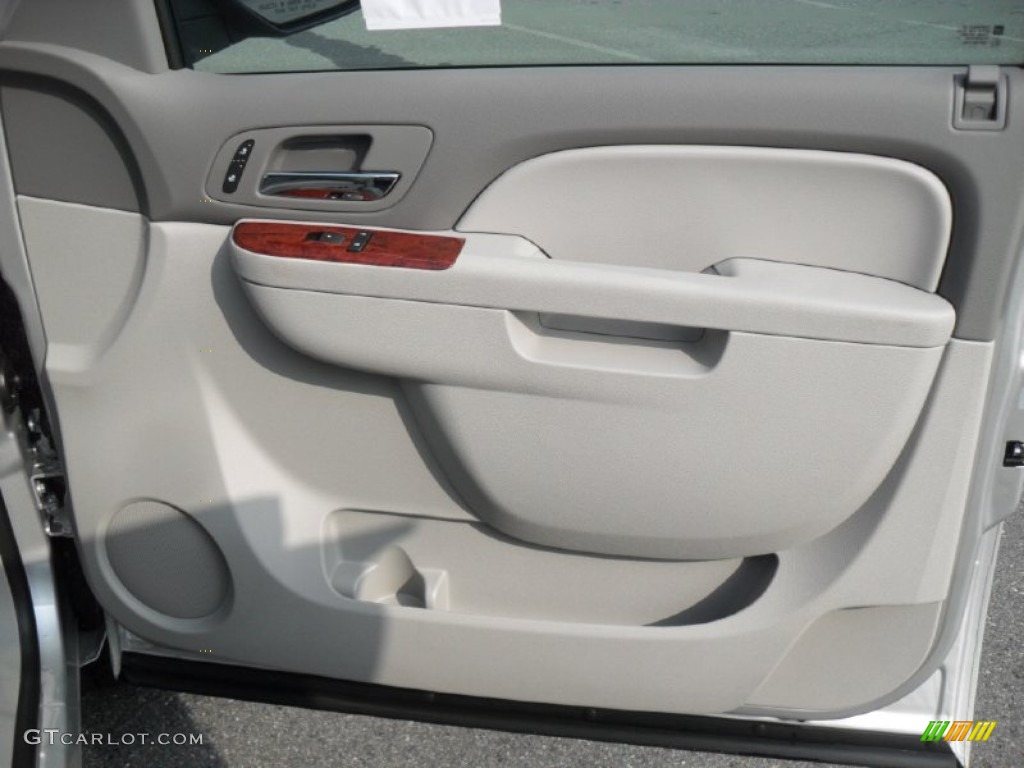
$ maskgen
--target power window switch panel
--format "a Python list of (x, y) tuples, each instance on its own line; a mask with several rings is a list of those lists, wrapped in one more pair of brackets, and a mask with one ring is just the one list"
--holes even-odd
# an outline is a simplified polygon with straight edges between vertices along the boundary
[(347, 250), (351, 252), (361, 252), (366, 248), (369, 243), (373, 233), (368, 231), (363, 231), (361, 230), (354, 236), (352, 241)]

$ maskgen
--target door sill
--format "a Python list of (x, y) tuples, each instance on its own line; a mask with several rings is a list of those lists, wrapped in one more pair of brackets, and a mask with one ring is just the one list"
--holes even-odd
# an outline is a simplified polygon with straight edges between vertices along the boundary
[(922, 742), (914, 736), (805, 725), (795, 722), (744, 721), (739, 719), (647, 713), (506, 701), (336, 680), (322, 677), (132, 653), (123, 654), (121, 679), (136, 685), (197, 694), (371, 716), (522, 733), (669, 748), (889, 768), (961, 768), (947, 743)]

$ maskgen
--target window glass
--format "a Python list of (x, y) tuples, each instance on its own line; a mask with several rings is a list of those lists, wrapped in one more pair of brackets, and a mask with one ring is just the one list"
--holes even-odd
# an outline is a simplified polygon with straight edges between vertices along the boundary
[(187, 64), (198, 70), (222, 73), (448, 67), (614, 64), (876, 64), (961, 65), (975, 63), (1024, 64), (1024, 1), (1000, 0), (504, 0), (501, 27), (368, 31), (360, 11), (281, 37), (243, 36), (215, 13), (189, 18), (187, 9), (202, 5), (194, 0), (173, 0), (172, 4)]

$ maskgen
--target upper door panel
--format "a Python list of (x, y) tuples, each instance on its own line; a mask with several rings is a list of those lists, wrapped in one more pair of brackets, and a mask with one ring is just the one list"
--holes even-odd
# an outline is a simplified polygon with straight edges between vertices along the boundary
[[(80, 90), (83, 110), (95, 101), (111, 115), (145, 192), (146, 214), (153, 220), (184, 220), (229, 224), (243, 217), (267, 216), (267, 208), (210, 199), (203, 191), (219, 151), (234, 137), (261, 126), (326, 125), (353, 125), (412, 124), (426, 126), (435, 134), (430, 153), (408, 194), (383, 211), (345, 212), (349, 222), (414, 229), (451, 229), (484, 187), (519, 162), (566, 148), (624, 144), (715, 144), (836, 150), (894, 157), (931, 169), (947, 188), (961, 219), (953, 234), (940, 292), (958, 309), (957, 336), (990, 340), (1015, 247), (1018, 213), (1015, 202), (1024, 161), (1013, 145), (1013, 132), (953, 130), (955, 80), (964, 70), (941, 68), (700, 68), (700, 77), (683, 77), (673, 68), (611, 69), (559, 68), (538, 77), (535, 70), (302, 73), (229, 77), (182, 71), (151, 76), (68, 48), (64, 55), (11, 42), (0, 55), (0, 65), (10, 72), (31, 72), (56, 77)], [(33, 110), (6, 109), (15, 155), (32, 152), (33, 125), (57, 147), (75, 147), (75, 121), (54, 121)], [(97, 197), (78, 194), (42, 166), (29, 163), (23, 174), (25, 186), (38, 196), (96, 204)], [(69, 175), (88, 173), (86, 157), (62, 150)], [(322, 204), (289, 211), (281, 215), (304, 220), (324, 219)], [(1021, 103), (1007, 100), (1009, 125), (1020, 122)], [(1018, 86), (1019, 71), (1006, 71), (1012, 90)], [(595, 111), (593, 103), (617, 105)], [(899, 110), (878, 108), (898, 102)]]
[(936, 176), (915, 165), (891, 159), (849, 153), (732, 147), (619, 146), (557, 152), (517, 165), (487, 187), (456, 225), (461, 231), (518, 234), (536, 244), (552, 258), (699, 272), (727, 259), (742, 257), (820, 266), (887, 278), (929, 291), (936, 290), (949, 244), (952, 208), (948, 192)]

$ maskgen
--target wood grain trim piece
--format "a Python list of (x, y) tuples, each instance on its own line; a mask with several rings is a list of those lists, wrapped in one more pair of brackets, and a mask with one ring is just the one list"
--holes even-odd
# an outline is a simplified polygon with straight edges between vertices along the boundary
[[(464, 239), (446, 236), (330, 225), (282, 223), (278, 222), (241, 222), (233, 230), (233, 241), (238, 247), (257, 253), (271, 256), (332, 262), (429, 270), (446, 270), (454, 264), (464, 244)], [(352, 241), (361, 233), (370, 233), (370, 239), (362, 251), (349, 251)], [(319, 233), (334, 233), (344, 239), (340, 243), (324, 242), (316, 239)]]

